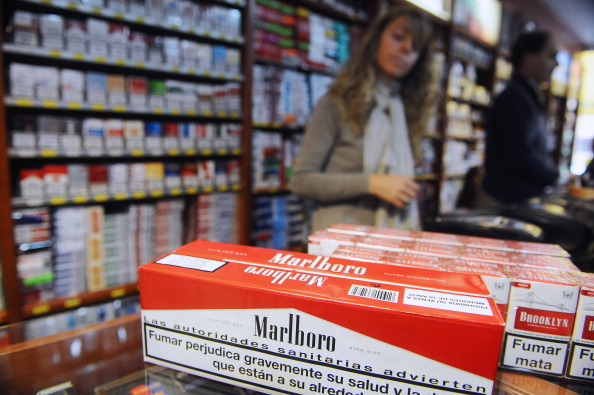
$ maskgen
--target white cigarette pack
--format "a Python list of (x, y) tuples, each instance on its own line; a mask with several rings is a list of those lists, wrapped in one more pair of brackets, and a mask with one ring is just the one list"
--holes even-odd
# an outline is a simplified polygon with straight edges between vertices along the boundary
[(594, 273), (582, 273), (578, 275), (581, 286), (579, 300), (573, 330), (570, 353), (567, 370), (565, 375), (569, 378), (576, 379), (594, 381)]
[(506, 324), (504, 345), (502, 351), (501, 366), (521, 370), (526, 370), (548, 375), (560, 376), (564, 375), (580, 289), (578, 283), (568, 272), (516, 266), (513, 270)]

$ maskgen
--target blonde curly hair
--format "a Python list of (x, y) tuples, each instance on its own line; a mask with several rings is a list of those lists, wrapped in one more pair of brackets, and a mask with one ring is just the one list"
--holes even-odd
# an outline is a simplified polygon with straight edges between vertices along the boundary
[(374, 20), (366, 31), (357, 47), (336, 77), (329, 89), (329, 95), (337, 106), (343, 119), (354, 133), (363, 134), (370, 114), (374, 105), (373, 96), (373, 88), (382, 73), (375, 61), (381, 35), (387, 26), (394, 20), (402, 16), (407, 16), (413, 32), (413, 48), (419, 52), (419, 59), (408, 75), (399, 80), (401, 87), (401, 94), (405, 109), (413, 151), (418, 156), (420, 149), (420, 141), (426, 133), (426, 126), (435, 102), (437, 91), (437, 72), (434, 61), (432, 44), (433, 32), (431, 22), (417, 10), (410, 6), (400, 5), (387, 8)]

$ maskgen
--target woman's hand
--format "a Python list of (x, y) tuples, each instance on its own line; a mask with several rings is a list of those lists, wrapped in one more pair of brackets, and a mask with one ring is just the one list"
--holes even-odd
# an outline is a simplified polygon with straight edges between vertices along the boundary
[(397, 207), (404, 208), (410, 200), (417, 197), (419, 190), (419, 186), (412, 177), (407, 176), (373, 173), (369, 179), (369, 192), (381, 199)]

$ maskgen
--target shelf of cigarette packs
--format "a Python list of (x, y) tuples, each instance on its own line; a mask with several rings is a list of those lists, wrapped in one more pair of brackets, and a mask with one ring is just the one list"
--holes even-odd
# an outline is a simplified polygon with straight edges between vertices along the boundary
[(455, 210), (458, 196), (464, 184), (464, 178), (471, 168), (481, 167), (484, 160), (485, 128), (486, 114), (491, 102), (491, 88), (494, 82), (494, 49), (480, 44), (460, 34), (454, 34), (451, 43), (451, 52), (446, 91), (447, 95), (445, 109), (446, 116), (441, 171), (442, 182), (440, 187), (439, 206), (439, 213), (447, 213)]
[(23, 322), (18, 329), (7, 327), (0, 330), (0, 345), (8, 345), (17, 344), (21, 342), (58, 334), (71, 330), (83, 328), (95, 324), (112, 320), (121, 317), (140, 313), (140, 303), (138, 295), (130, 295), (112, 300), (61, 312), (47, 316), (34, 317)]
[[(361, 7), (360, 2), (354, 0), (347, 10), (336, 8), (337, 2), (332, 6), (329, 2), (257, 0), (254, 9), (254, 30), (253, 34), (254, 52), (257, 61), (264, 62), (271, 62), (283, 67), (298, 69), (302, 71), (313, 71), (334, 73), (347, 58), (352, 47), (358, 41), (366, 14)], [(345, 6), (350, 2), (342, 2)], [(342, 11), (352, 11), (346, 14)]]
[[(27, 138), (44, 146), (30, 144), (25, 152), (23, 146), (11, 150), (11, 161), (12, 173), (16, 175), (13, 188), (15, 192), (12, 200), (14, 207), (95, 203), (135, 199), (160, 198), (194, 195), (201, 193), (236, 191), (241, 189), (239, 140), (242, 126), (233, 123), (147, 122), (138, 119), (130, 120), (115, 118), (80, 118), (43, 115), (32, 116), (27, 114), (23, 118), (13, 114), (12, 122), (24, 122), (12, 130), (13, 142), (25, 134)], [(137, 129), (131, 140), (125, 136), (128, 128)]]
[(306, 216), (306, 208), (304, 202), (296, 196), (291, 194), (288, 185), (291, 177), (294, 161), (299, 150), (303, 135), (298, 129), (290, 128), (273, 128), (271, 129), (257, 129), (252, 131), (252, 183), (254, 196), (252, 204), (252, 244), (260, 246), (283, 249), (296, 249), (305, 246), (308, 232), (308, 222)]
[[(103, 9), (93, 2), (51, 1), (18, 1), (6, 6), (9, 24), (3, 50), (9, 82), (4, 103), (11, 114), (8, 118), (10, 165), (17, 175), (12, 184), (14, 214), (39, 215), (38, 210), (50, 217), (49, 236), (44, 239), (17, 243), (17, 269), (22, 292), (22, 314), (24, 318), (71, 308), (137, 292), (135, 267), (192, 239), (202, 237), (236, 243), (237, 236), (233, 226), (237, 221), (240, 143), (242, 131), (240, 91), (242, 78), (240, 71), (242, 43), (240, 18), (243, 2), (229, 1), (185, 2), (184, 20), (176, 20), (171, 11), (182, 4), (171, 0), (161, 16), (153, 14), (159, 7), (136, 8), (145, 2), (135, 2), (127, 14), (113, 8), (128, 2), (109, 1)], [(63, 238), (70, 224), (62, 218), (77, 218), (83, 226), (90, 217), (109, 227), (102, 233), (80, 232), (78, 241), (93, 237), (93, 252)], [(115, 247), (108, 230), (115, 221), (123, 228), (147, 216), (153, 218), (160, 227), (146, 223), (131, 232), (134, 241), (123, 235)], [(131, 262), (130, 267), (116, 270), (114, 261)], [(215, 226), (215, 219), (225, 218), (230, 224)], [(192, 219), (184, 222), (188, 212)]]
[[(89, 33), (73, 44), (64, 31), (64, 18), (60, 19), (56, 43), (48, 39), (42, 34), (40, 39), (23, 34), (23, 19), (27, 21), (29, 29), (36, 30), (37, 22), (56, 16), (52, 14), (38, 14), (27, 11), (15, 10), (8, 30), (12, 32), (3, 48), (9, 74), (9, 93), (5, 100), (8, 105), (36, 108), (40, 107), (73, 110), (94, 110), (146, 114), (151, 113), (175, 115), (224, 117), (239, 118), (241, 114), (240, 94), (242, 77), (240, 73), (241, 49), (230, 43), (224, 45), (204, 43), (174, 35), (150, 36), (143, 32), (130, 31), (127, 26), (89, 17), (78, 26), (79, 33), (88, 30), (95, 32), (97, 37)], [(47, 66), (37, 66), (40, 62)]]
[[(566, 129), (566, 116), (571, 116), (568, 112), (568, 95), (570, 72), (570, 65), (571, 61), (570, 58), (560, 62), (554, 70), (548, 87), (545, 91), (546, 95), (547, 126), (549, 131), (548, 142), (552, 154), (558, 164), (561, 164), (563, 156), (567, 157), (567, 155), (562, 155), (562, 146), (568, 144), (563, 141)], [(563, 57), (561, 53), (557, 58), (561, 59), (569, 57), (569, 55)], [(566, 173), (569, 167), (565, 166)]]
[(272, 195), (262, 194), (255, 196), (252, 205), (252, 221), (251, 244), (256, 246), (269, 248), (291, 250), (303, 250), (307, 244), (307, 237), (310, 232), (306, 204), (301, 198), (287, 192), (283, 195)]
[(563, 172), (570, 168), (572, 159), (575, 136), (575, 132), (577, 117), (579, 106), (579, 93), (582, 79), (581, 72), (581, 67), (579, 61), (574, 58), (571, 63), (567, 88), (564, 120), (562, 132), (560, 137), (559, 154), (559, 159), (558, 163)]
[(254, 31), (253, 35), (255, 62), (253, 70), (252, 105), (252, 191), (254, 195), (252, 217), (252, 244), (277, 248), (302, 249), (306, 242), (307, 228), (307, 210), (303, 201), (290, 193), (288, 188), (294, 160), (299, 150), (304, 130), (316, 102), (324, 94), (334, 75), (348, 56), (351, 48), (357, 41), (367, 14), (360, 1), (286, 1), (256, 0), (254, 8)]
[(15, 239), (17, 246), (16, 267), (20, 284), (23, 317), (30, 317), (83, 306), (103, 300), (120, 298), (127, 295), (137, 293), (137, 267), (192, 240), (200, 238), (236, 243), (238, 239), (236, 228), (239, 194), (216, 192), (187, 198), (174, 198), (98, 204), (57, 206), (14, 209), (13, 214)]
[[(127, 25), (143, 26), (152, 29), (164, 29), (182, 34), (231, 42), (244, 43), (241, 33), (241, 13), (246, 4), (246, 0), (197, 0), (191, 1), (169, 0), (10, 0), (16, 7), (37, 10), (49, 10), (53, 13), (63, 13), (69, 15), (85, 15), (118, 21)], [(62, 34), (61, 29), (66, 28), (63, 32), (71, 38), (75, 38), (81, 34), (79, 21), (69, 19), (63, 27), (58, 15), (54, 15), (39, 24), (42, 33), (49, 33), (50, 38), (56, 39), (55, 34)], [(38, 33), (31, 29), (30, 20), (21, 19), (21, 26), (33, 34)], [(82, 29), (82, 35), (86, 32), (93, 34), (98, 33)], [(142, 36), (136, 36), (135, 39), (142, 39)], [(64, 48), (53, 48), (59, 50)]]

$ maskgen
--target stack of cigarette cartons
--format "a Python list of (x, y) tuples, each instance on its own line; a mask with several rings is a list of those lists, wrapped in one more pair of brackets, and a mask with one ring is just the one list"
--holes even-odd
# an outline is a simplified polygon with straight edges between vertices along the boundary
[(572, 379), (586, 380), (594, 382), (594, 273), (581, 273), (576, 276), (578, 281), (581, 285), (579, 301), (576, 313), (571, 342), (570, 354), (568, 360), (568, 365), (565, 376)]
[(517, 266), (513, 268), (504, 345), (502, 351), (501, 366), (522, 370), (527, 370), (542, 374), (560, 376), (564, 375), (567, 358), (569, 354), (569, 347), (579, 294), (579, 285), (568, 272), (556, 270)]
[[(582, 351), (583, 338), (578, 337), (572, 344), (574, 351), (570, 356), (570, 343), (575, 320), (576, 325), (584, 325), (582, 320), (579, 324), (576, 317), (578, 298), (586, 300), (589, 294), (588, 290), (580, 292), (582, 274), (570, 260), (567, 253), (559, 245), (441, 234), (429, 232), (388, 229), (357, 225), (336, 224), (325, 230), (314, 233), (309, 238), (310, 251), (334, 257), (365, 259), (373, 262), (394, 265), (431, 266), (438, 270), (476, 273), (480, 275), (495, 299), (506, 322), (506, 333), (500, 364), (507, 368), (530, 371), (540, 374), (572, 377), (571, 367), (567, 367), (567, 360), (580, 353), (587, 356), (589, 351)], [(582, 358), (577, 365), (583, 379), (594, 370), (591, 360), (587, 366)], [(427, 247), (417, 248), (424, 243)]]
[(145, 361), (269, 393), (374, 394), (491, 393), (496, 374), (504, 328), (504, 322), (494, 301), (479, 275), (446, 272), (412, 267), (402, 267), (209, 241), (197, 240), (141, 267), (139, 273)]

